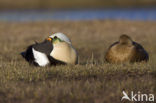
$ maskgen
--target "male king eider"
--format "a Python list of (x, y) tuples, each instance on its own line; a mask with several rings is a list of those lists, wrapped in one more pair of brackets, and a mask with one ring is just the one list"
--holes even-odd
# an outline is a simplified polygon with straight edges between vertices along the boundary
[(133, 63), (134, 62), (148, 61), (149, 60), (149, 56), (145, 49), (139, 44), (138, 43), (133, 41), (129, 36), (125, 35), (121, 35), (118, 42), (113, 43), (109, 48), (106, 53), (105, 58), (107, 62), (112, 63), (116, 63), (131, 62)]
[(60, 33), (55, 33), (57, 34), (54, 34), (48, 37), (50, 38), (46, 39), (49, 40), (51, 43), (52, 41), (53, 47), (53, 49), (51, 53), (50, 52), (50, 56), (57, 60), (61, 61), (67, 64), (77, 64), (78, 62), (78, 58), (76, 50), (74, 49), (69, 38), (67, 38), (64, 34)]
[(66, 64), (77, 64), (78, 61), (77, 56), (76, 50), (72, 47), (70, 39), (65, 35), (61, 33), (57, 33), (48, 37), (45, 41), (41, 43), (37, 43), (29, 46), (26, 51), (21, 53), (24, 58), (31, 64), (35, 65), (36, 66), (44, 66), (49, 65)]

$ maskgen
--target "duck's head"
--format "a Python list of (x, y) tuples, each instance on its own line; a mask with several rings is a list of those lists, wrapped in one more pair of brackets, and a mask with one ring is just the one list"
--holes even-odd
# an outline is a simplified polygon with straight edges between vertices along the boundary
[(56, 44), (60, 42), (65, 42), (56, 36), (52, 38), (47, 37), (49, 38), (46, 39), (52, 43), (52, 44)]
[(65, 34), (61, 33), (57, 33), (50, 35), (47, 39), (47, 40), (52, 42), (54, 44), (60, 42), (65, 42), (69, 44), (71, 44), (71, 41)]
[(124, 34), (120, 36), (119, 39), (119, 43), (125, 45), (131, 45), (133, 41), (132, 40), (128, 35)]

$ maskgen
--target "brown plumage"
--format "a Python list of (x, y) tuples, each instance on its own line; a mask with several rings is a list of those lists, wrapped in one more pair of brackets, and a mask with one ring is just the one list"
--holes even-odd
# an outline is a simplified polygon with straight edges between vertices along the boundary
[(149, 59), (148, 53), (146, 51), (141, 45), (133, 41), (129, 36), (125, 35), (121, 35), (119, 39), (120, 40), (116, 42), (111, 45), (108, 49), (105, 56), (106, 61), (112, 63), (116, 63), (131, 62), (133, 63), (134, 62), (148, 61)]

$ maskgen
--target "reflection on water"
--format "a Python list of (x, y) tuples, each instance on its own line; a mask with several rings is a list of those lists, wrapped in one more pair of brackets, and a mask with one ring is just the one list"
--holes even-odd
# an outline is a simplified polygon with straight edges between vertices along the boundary
[(0, 11), (0, 21), (32, 21), (57, 20), (85, 20), (102, 19), (117, 19), (134, 20), (156, 20), (156, 8), (134, 8), (132, 9), (94, 9), (86, 10), (88, 9), (78, 10), (35, 10), (17, 11)]

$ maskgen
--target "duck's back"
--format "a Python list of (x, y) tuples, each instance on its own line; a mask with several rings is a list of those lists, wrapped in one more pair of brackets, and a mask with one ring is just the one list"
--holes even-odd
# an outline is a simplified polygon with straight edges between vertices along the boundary
[(128, 62), (136, 62), (147, 61), (149, 60), (149, 56), (145, 49), (139, 44), (135, 42), (133, 42), (132, 46), (127, 46), (129, 45), (122, 46), (118, 43), (113, 43), (115, 44), (111, 45), (106, 54), (106, 61), (113, 63), (117, 63)]
[(105, 60), (111, 63), (116, 63), (129, 62), (133, 51), (132, 52), (133, 46), (130, 46), (130, 47), (126, 45), (121, 45), (117, 42), (115, 43), (109, 47), (108, 51), (107, 52), (105, 58), (107, 59)]
[(149, 60), (149, 56), (147, 52), (139, 43), (135, 42), (133, 42), (134, 50), (133, 48), (133, 53), (134, 53), (132, 58), (131, 61), (131, 62), (135, 62), (148, 61)]

